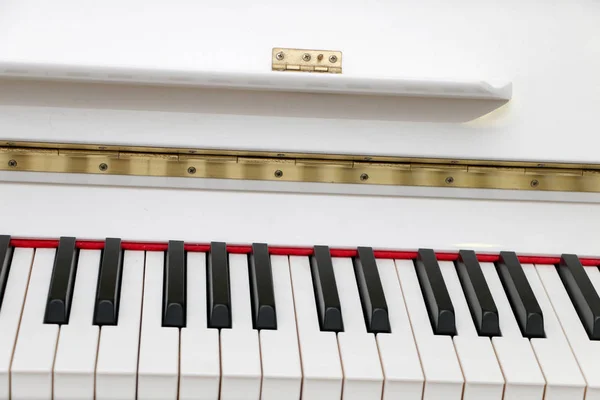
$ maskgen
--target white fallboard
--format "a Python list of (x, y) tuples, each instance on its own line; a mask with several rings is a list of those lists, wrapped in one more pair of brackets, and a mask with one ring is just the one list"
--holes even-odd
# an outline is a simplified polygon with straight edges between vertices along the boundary
[[(169, 146), (438, 157), (577, 162), (599, 162), (597, 133), (600, 121), (595, 117), (600, 104), (599, 3), (583, 0), (565, 1), (550, 5), (533, 0), (509, 0), (494, 3), (463, 0), (449, 3), (439, 0), (380, 2), (334, 0), (293, 2), (265, 0), (248, 3), (237, 0), (210, 3), (179, 0), (169, 2), (133, 0), (77, 1), (5, 0), (0, 5), (0, 69), (5, 76), (24, 76), (96, 81), (95, 73), (133, 71), (160, 75), (176, 86), (143, 86), (63, 82), (19, 82), (5, 77), (0, 83), (0, 139)], [(431, 93), (413, 97), (301, 93), (187, 87), (181, 73), (196, 76), (265, 77), (303, 84), (327, 80), (332, 85), (364, 80), (375, 85), (385, 83), (375, 92), (412, 79), (425, 79), (428, 83), (451, 82), (501, 90), (512, 84), (511, 101), (430, 98)], [(271, 71), (271, 51), (275, 46), (343, 51), (343, 76), (321, 76)]]
[(276, 246), (311, 246), (322, 244), (337, 248), (368, 246), (378, 249), (413, 250), (420, 248), (430, 248), (440, 251), (474, 250), (482, 253), (509, 250), (520, 254), (555, 255), (574, 253), (582, 257), (600, 257), (600, 204), (502, 200), (359, 196), (173, 189), (8, 183), (0, 183), (1, 234), (31, 238), (56, 238), (60, 236), (75, 236), (79, 238), (103, 240), (107, 237), (119, 237), (124, 240), (153, 241), (183, 240), (195, 243), (223, 241), (233, 244), (267, 243)]

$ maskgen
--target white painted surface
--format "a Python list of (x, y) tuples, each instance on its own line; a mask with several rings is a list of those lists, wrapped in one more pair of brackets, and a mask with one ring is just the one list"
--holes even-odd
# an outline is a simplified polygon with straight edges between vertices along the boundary
[[(224, 241), (230, 243), (266, 242), (271, 245), (310, 246), (323, 242), (332, 247), (352, 247), (368, 245), (378, 249), (414, 250), (423, 247), (452, 251), (467, 248), (483, 253), (510, 250), (522, 254), (558, 255), (567, 251), (582, 256), (600, 256), (597, 237), (584, 232), (595, 232), (600, 223), (600, 205), (540, 202), (407, 198), (229, 192), (98, 187), (58, 185), (0, 184), (0, 191), (11, 195), (0, 197), (0, 205), (3, 231), (16, 237), (56, 238), (66, 232), (79, 238), (103, 240), (107, 237), (119, 237), (124, 240), (165, 241), (175, 238), (192, 242)], [(358, 230), (353, 216), (358, 212), (362, 213)], [(196, 229), (198, 222), (211, 229)], [(107, 206), (117, 201), (118, 207)]]
[[(27, 108), (19, 101), (10, 101), (18, 90), (3, 90), (0, 122), (5, 136), (133, 143), (151, 143), (337, 152), (541, 160), (598, 161), (596, 136), (591, 134), (599, 124), (593, 115), (600, 101), (600, 84), (597, 28), (600, 4), (587, 0), (576, 0), (548, 5), (532, 0), (512, 0), (498, 4), (470, 2), (450, 3), (440, 0), (387, 2), (383, 3), (329, 1), (326, 5), (316, 0), (293, 4), (264, 0), (241, 13), (239, 0), (210, 5), (180, 0), (168, 7), (158, 1), (135, 0), (126, 7), (116, 0), (100, 3), (67, 1), (57, 4), (34, 0), (7, 0), (0, 7), (0, 44), (3, 60), (27, 63), (77, 64), (103, 68), (109, 66), (186, 71), (269, 72), (273, 46), (343, 50), (344, 54), (344, 75), (378, 77), (428, 76), (438, 78), (470, 79), (481, 76), (511, 80), (514, 85), (512, 102), (487, 115), (476, 105), (456, 105), (454, 101), (432, 102), (421, 99), (385, 100), (385, 110), (374, 111), (379, 100), (335, 96), (242, 94), (247, 100), (229, 104), (205, 92), (185, 89), (97, 88), (98, 92), (119, 91), (140, 97), (135, 103), (123, 97), (120, 102), (94, 106), (94, 92), (78, 97), (72, 94), (55, 92), (55, 97), (70, 97), (71, 105), (64, 105), (60, 100)], [(183, 102), (180, 97), (192, 97), (192, 102)], [(364, 113), (363, 101), (371, 111)]]

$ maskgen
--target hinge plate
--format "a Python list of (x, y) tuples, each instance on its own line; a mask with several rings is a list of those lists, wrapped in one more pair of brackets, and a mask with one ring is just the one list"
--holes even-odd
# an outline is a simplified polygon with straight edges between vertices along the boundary
[(294, 49), (286, 48), (273, 48), (272, 55), (272, 70), (277, 71), (317, 72), (326, 73), (342, 73), (342, 51), (322, 50)]

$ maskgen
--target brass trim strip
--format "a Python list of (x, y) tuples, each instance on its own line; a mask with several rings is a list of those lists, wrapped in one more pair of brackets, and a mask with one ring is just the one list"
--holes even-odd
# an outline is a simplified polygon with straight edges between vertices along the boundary
[(600, 192), (600, 165), (494, 161), (362, 156), (354, 155), (286, 153), (224, 150), (69, 144), (0, 141), (0, 170), (7, 171), (131, 175), (142, 176), (203, 178), (354, 184), (471, 188), (581, 192)]

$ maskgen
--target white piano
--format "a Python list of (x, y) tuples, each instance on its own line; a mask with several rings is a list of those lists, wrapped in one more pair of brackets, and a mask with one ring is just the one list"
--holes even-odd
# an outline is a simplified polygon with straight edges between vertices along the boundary
[(531, 0), (491, 2), (408, 0), (394, 2), (258, 0), (252, 3), (136, 0), (74, 1), (4, 0), (0, 5), (0, 399), (361, 400), (423, 399), (428, 400), (600, 400), (600, 164), (597, 114), (600, 104), (600, 2), (573, 0), (544, 4)]

